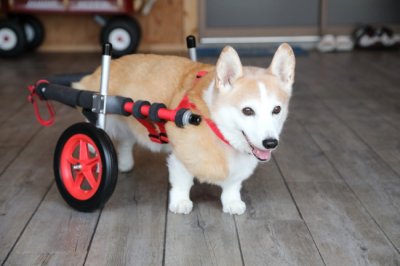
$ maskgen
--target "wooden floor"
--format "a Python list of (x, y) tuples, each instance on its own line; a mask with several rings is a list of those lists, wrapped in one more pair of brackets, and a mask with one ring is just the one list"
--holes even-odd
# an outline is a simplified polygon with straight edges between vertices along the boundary
[[(231, 265), (400, 265), (400, 52), (359, 52), (338, 54), (312, 54), (297, 58), (296, 82), (290, 116), (285, 127), (280, 146), (270, 163), (260, 165), (253, 176), (245, 182), (242, 194), (248, 210), (243, 216), (232, 216), (222, 213), (220, 201), (220, 189), (209, 185), (194, 185), (191, 196), (195, 203), (193, 212), (188, 215), (176, 215), (167, 211), (168, 186), (165, 156), (140, 151), (141, 155), (136, 157), (136, 168), (130, 174), (120, 174), (116, 190), (104, 209), (91, 213), (79, 213), (68, 207), (61, 198), (53, 181), (52, 158), (57, 139), (63, 130), (76, 121), (81, 121), (80, 112), (58, 104), (56, 125), (44, 129), (35, 121), (32, 107), (27, 103), (25, 85), (52, 73), (91, 71), (100, 61), (99, 56), (82, 54), (76, 56), (57, 54), (33, 55), (14, 61), (0, 60), (0, 264), (8, 265)], [(270, 59), (246, 58), (243, 63), (266, 66)]]

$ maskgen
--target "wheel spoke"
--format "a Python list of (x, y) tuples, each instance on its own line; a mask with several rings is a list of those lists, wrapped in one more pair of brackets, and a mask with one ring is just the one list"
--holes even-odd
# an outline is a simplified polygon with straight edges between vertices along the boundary
[(79, 163), (80, 161), (79, 159), (74, 157), (71, 155), (66, 158), (66, 159), (68, 162), (69, 163), (72, 165), (75, 165)]
[(86, 170), (85, 172), (84, 170), (84, 175), (91, 188), (93, 189), (97, 188), (98, 184), (98, 182), (95, 178), (92, 171), (90, 170)]
[(79, 159), (82, 160), (87, 160), (89, 158), (88, 151), (88, 143), (86, 141), (82, 140), (80, 140), (79, 147)]
[(85, 166), (86, 167), (91, 170), (93, 167), (100, 163), (100, 157), (98, 156), (93, 157), (95, 158), (91, 158), (87, 160), (84, 162)]
[(76, 173), (78, 174), (77, 175), (74, 182), (75, 187), (80, 189), (85, 178), (84, 174), (80, 171)]

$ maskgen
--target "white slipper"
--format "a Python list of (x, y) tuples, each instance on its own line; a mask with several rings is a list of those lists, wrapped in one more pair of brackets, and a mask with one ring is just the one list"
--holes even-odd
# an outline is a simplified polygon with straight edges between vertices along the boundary
[(335, 42), (335, 47), (337, 51), (350, 51), (353, 49), (354, 45), (354, 43), (350, 36), (342, 35), (338, 36), (337, 35)]
[(324, 35), (321, 39), (319, 43), (317, 45), (317, 50), (321, 52), (331, 52), (335, 50), (335, 38), (334, 36), (329, 34), (330, 35)]

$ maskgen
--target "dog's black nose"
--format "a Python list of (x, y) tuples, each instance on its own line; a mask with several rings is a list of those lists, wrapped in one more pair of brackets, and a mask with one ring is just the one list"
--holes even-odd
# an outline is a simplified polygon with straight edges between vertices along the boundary
[(276, 147), (278, 145), (278, 141), (277, 139), (273, 139), (271, 138), (272, 139), (267, 139), (263, 140), (263, 146), (268, 149), (272, 149)]

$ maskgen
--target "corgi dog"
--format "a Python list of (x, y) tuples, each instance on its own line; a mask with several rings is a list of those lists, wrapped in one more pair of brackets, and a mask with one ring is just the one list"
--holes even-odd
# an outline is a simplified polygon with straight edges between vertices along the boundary
[[(258, 163), (270, 160), (272, 151), (278, 146), (279, 136), (287, 116), (294, 81), (295, 57), (292, 48), (287, 44), (283, 44), (276, 50), (269, 68), (243, 66), (237, 53), (233, 48), (228, 46), (223, 49), (215, 66), (192, 61), (183, 57), (136, 54), (127, 56), (111, 61), (109, 85), (109, 95), (117, 95), (139, 100), (163, 103), (170, 109), (175, 109), (186, 96), (193, 107), (192, 112), (203, 116), (203, 122), (198, 126), (189, 125), (182, 129), (171, 122), (165, 124), (170, 144), (160, 144), (149, 141), (147, 130), (135, 118), (113, 115), (107, 115), (106, 131), (115, 142), (119, 162), (118, 169), (123, 172), (129, 171), (134, 167), (133, 149), (136, 143), (156, 152), (165, 151), (169, 153), (167, 160), (170, 185), (169, 210), (175, 213), (187, 214), (191, 212), (193, 205), (189, 195), (195, 177), (200, 181), (222, 186), (221, 200), (224, 212), (239, 215), (244, 213), (246, 208), (240, 193), (242, 182), (251, 176)], [(74, 84), (74, 88), (95, 91), (99, 88), (101, 72), (100, 66), (93, 74), (86, 76)], [(196, 74), (200, 71), (207, 74), (196, 80)]]

